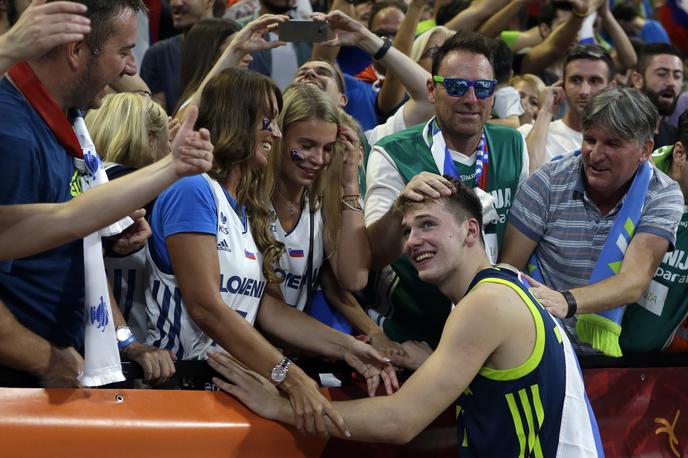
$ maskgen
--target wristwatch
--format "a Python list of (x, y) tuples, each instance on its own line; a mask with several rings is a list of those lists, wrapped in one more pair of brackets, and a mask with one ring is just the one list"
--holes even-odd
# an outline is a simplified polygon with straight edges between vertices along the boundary
[(289, 366), (291, 362), (287, 357), (283, 357), (271, 371), (271, 381), (274, 385), (278, 385), (283, 382), (286, 378), (288, 373)]
[(118, 347), (120, 350), (123, 349), (132, 343), (136, 342), (136, 339), (128, 326), (120, 326), (116, 328), (116, 336), (118, 344)]

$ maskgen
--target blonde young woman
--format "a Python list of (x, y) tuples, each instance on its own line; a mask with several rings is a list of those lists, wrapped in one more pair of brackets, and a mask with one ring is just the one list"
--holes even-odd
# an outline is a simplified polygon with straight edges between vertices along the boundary
[[(100, 109), (89, 111), (85, 120), (97, 151), (102, 153), (108, 178), (112, 180), (142, 168), (168, 155), (170, 151), (170, 138), (168, 126), (168, 117), (161, 105), (146, 95), (135, 93), (119, 93), (106, 96)], [(146, 258), (144, 248), (126, 256), (119, 256), (117, 246), (106, 249), (105, 263), (106, 273), (115, 299), (127, 323), (135, 341), (145, 342), (147, 325), (145, 296), (145, 266)], [(146, 211), (149, 216), (152, 209), (152, 202), (146, 204)], [(120, 333), (128, 331), (124, 328)]]
[[(349, 291), (361, 290), (366, 285), (370, 261), (370, 251), (359, 198), (358, 172), (362, 159), (362, 153), (354, 123), (332, 101), (323, 91), (313, 85), (291, 85), (284, 92), (284, 107), (277, 121), (284, 135), (275, 145), (276, 153), (270, 156), (268, 170), (263, 180), (274, 214), (271, 229), (277, 240), (286, 246), (280, 262), (280, 270), (283, 280), (280, 284), (280, 291), (286, 303), (302, 311), (306, 310), (331, 326), (349, 331), (347, 323), (331, 311), (327, 302), (331, 303), (357, 330), (375, 338), (376, 348), (384, 352), (401, 349), (385, 339), (379, 327), (366, 316)], [(324, 293), (320, 289), (321, 274)]]
[[(300, 430), (325, 432), (324, 415), (332, 419), (344, 430), (342, 419), (317, 389), (315, 382), (287, 359), (252, 327), (255, 322), (263, 331), (289, 344), (326, 357), (344, 359), (376, 381), (381, 369), (392, 370), (372, 347), (336, 331), (293, 309), (265, 290), (267, 283), (280, 279), (275, 270), (282, 251), (270, 232), (268, 209), (258, 187), (257, 173), (265, 167), (281, 134), (275, 120), (282, 105), (281, 93), (269, 78), (246, 70), (226, 69), (210, 79), (201, 96), (197, 126), (209, 129), (215, 147), (213, 168), (209, 174), (180, 180), (157, 199), (151, 218), (153, 234), (149, 246), (151, 271), (146, 294), (149, 322), (148, 343), (173, 351), (178, 359), (202, 359), (217, 345), (230, 352), (240, 361), (280, 387), (289, 395)], [(387, 372), (383, 372), (388, 386), (392, 387)]]
[(521, 103), (524, 109), (524, 113), (518, 117), (521, 125), (534, 123), (540, 108), (541, 101), (545, 88), (544, 82), (537, 76), (533, 74), (525, 73), (527, 74), (516, 75), (510, 80), (509, 84), (517, 90), (521, 98)]

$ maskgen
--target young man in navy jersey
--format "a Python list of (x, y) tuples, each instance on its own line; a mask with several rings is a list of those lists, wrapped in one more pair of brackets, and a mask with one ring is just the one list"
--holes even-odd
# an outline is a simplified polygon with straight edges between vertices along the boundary
[[(433, 185), (438, 197), (434, 198), (408, 190), (403, 192), (394, 207), (402, 218), (405, 253), (424, 281), (435, 284), (455, 305), (447, 320), (437, 349), (431, 355), (410, 343), (405, 344), (411, 359), (407, 364), (420, 366), (398, 392), (390, 396), (334, 403), (350, 428), (352, 440), (406, 443), (416, 436), (452, 403), (457, 402), (457, 431), (461, 456), (477, 457), (490, 456), (603, 456), (596, 423), (588, 402), (572, 348), (562, 329), (533, 297), (512, 267), (494, 267), (486, 255), (482, 231), (482, 206), (476, 195), (459, 181), (440, 177)], [(288, 401), (278, 396), (276, 391), (223, 354), (212, 354), (209, 363), (232, 383), (214, 380), (220, 388), (237, 397), (261, 415), (287, 423), (294, 422)], [(339, 434), (330, 422), (330, 433)]]

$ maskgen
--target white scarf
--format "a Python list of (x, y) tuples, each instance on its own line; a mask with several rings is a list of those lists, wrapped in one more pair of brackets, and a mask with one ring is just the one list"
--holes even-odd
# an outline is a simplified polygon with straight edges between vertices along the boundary
[[(84, 370), (78, 379), (83, 386), (99, 386), (125, 380), (122, 370), (112, 314), (112, 308), (102, 254), (101, 237), (119, 234), (134, 222), (127, 216), (122, 220), (97, 232), (91, 234), (83, 239), (85, 287), (84, 305), (85, 309), (84, 354), (85, 358)], [(83, 159), (74, 158), (75, 164), (81, 175), (82, 192), (86, 192), (89, 188), (108, 182), (108, 179), (82, 117), (78, 115), (73, 122), (73, 127), (83, 151)]]

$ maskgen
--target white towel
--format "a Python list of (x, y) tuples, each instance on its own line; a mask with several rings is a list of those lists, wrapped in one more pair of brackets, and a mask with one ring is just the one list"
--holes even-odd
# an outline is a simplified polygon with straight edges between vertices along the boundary
[[(84, 386), (98, 386), (125, 380), (122, 372), (119, 351), (117, 344), (112, 312), (102, 253), (101, 236), (117, 235), (134, 222), (129, 217), (90, 235), (83, 239), (85, 286), (85, 358), (84, 370), (79, 379)], [(73, 127), (83, 151), (83, 159), (75, 159), (75, 165), (81, 174), (82, 192), (108, 181), (107, 176), (84, 123), (83, 119), (80, 115), (73, 120)]]

